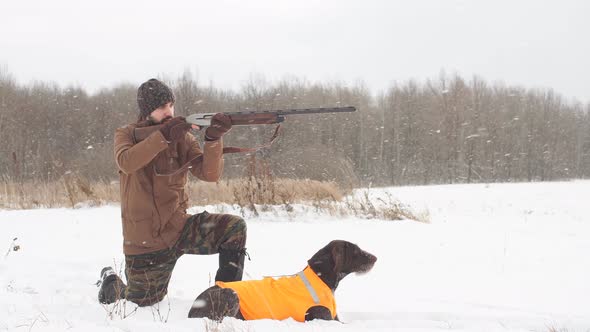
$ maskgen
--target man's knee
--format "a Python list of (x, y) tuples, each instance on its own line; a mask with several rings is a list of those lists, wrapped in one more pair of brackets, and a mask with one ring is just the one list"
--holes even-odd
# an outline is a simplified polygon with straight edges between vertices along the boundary
[(225, 235), (231, 237), (237, 235), (245, 235), (247, 230), (247, 225), (244, 219), (238, 216), (226, 214), (222, 218), (225, 222), (218, 223), (218, 227), (222, 227), (224, 231)]
[(245, 235), (247, 232), (247, 225), (244, 219), (240, 217), (237, 217), (236, 224), (235, 228), (236, 227), (238, 231), (238, 232)]
[(246, 223), (243, 218), (233, 215), (224, 215), (224, 218), (227, 218), (225, 223), (219, 224), (219, 227), (222, 227), (222, 235), (217, 242), (217, 248), (234, 249), (241, 249), (245, 247), (247, 235), (247, 227)]
[(231, 228), (231, 237), (235, 238), (236, 239), (241, 243), (242, 247), (245, 246), (247, 234), (247, 225), (244, 219), (240, 217), (236, 216), (235, 215), (236, 220), (235, 218), (234, 224)]

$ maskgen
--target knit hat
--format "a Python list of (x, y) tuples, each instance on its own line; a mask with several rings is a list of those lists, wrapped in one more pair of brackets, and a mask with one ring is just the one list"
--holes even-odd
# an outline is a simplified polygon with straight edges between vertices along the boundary
[(159, 80), (153, 78), (143, 83), (138, 89), (137, 99), (140, 115), (139, 114), (140, 119), (145, 119), (156, 109), (170, 102), (174, 102), (175, 100), (174, 94), (170, 88)]

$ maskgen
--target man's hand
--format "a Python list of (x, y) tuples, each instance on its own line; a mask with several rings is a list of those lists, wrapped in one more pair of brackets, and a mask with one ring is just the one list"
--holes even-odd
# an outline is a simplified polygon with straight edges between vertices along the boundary
[(232, 127), (231, 119), (226, 115), (222, 113), (217, 113), (211, 118), (211, 122), (210, 126), (206, 129), (205, 134), (205, 139), (208, 141), (214, 141), (219, 139), (231, 129)]
[(178, 116), (180, 117), (175, 117), (168, 121), (166, 121), (160, 129), (162, 134), (168, 142), (175, 142), (184, 137), (188, 131), (192, 128), (191, 124), (187, 123), (184, 117)]

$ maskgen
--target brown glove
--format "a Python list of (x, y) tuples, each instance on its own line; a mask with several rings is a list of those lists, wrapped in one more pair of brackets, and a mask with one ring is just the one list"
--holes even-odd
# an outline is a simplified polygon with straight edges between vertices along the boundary
[(192, 128), (191, 124), (187, 123), (184, 117), (178, 116), (180, 117), (175, 117), (168, 121), (163, 124), (160, 130), (165, 139), (170, 142), (175, 142), (184, 137), (188, 131)]
[(211, 125), (206, 129), (205, 134), (205, 141), (212, 141), (220, 139), (223, 135), (229, 131), (232, 127), (231, 119), (226, 115), (222, 113), (216, 113), (211, 119)]

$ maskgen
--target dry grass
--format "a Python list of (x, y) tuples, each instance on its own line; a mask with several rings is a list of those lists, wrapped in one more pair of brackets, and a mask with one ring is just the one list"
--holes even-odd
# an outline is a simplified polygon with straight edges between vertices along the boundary
[[(101, 304), (101, 305), (105, 311), (107, 319), (112, 320), (116, 318), (123, 320), (137, 313), (139, 307), (135, 304), (125, 299), (122, 300), (118, 300), (111, 304)], [(116, 274), (120, 276), (123, 275), (123, 264), (120, 264), (115, 261), (113, 263), (114, 270), (118, 271)], [(97, 281), (97, 286), (101, 287), (100, 285)], [(129, 303), (129, 307), (127, 306)]]
[(386, 198), (379, 198), (374, 201), (369, 198), (369, 191), (367, 190), (360, 195), (348, 196), (341, 202), (325, 201), (317, 201), (313, 203), (317, 211), (321, 211), (326, 212), (331, 215), (344, 216), (352, 216), (365, 219), (392, 220), (411, 220), (423, 223), (430, 223), (430, 215), (428, 210), (416, 211), (409, 206), (392, 197), (389, 193)]
[(348, 210), (358, 211), (357, 216), (365, 216), (369, 219), (375, 218), (385, 220), (412, 220), (427, 223), (430, 221), (430, 216), (427, 210), (416, 212), (409, 206), (392, 197), (391, 194), (387, 193), (385, 198), (378, 198), (376, 205), (369, 197), (369, 190), (366, 190), (361, 197), (356, 199), (347, 201)]
[(335, 201), (341, 200), (345, 194), (334, 182), (324, 182), (309, 180), (278, 179), (271, 181), (263, 181), (253, 178), (247, 179), (237, 179), (225, 181), (218, 183), (190, 182), (189, 187), (192, 205), (199, 205), (216, 204), (220, 203), (237, 204), (241, 206), (246, 206), (250, 204), (266, 204), (270, 205), (289, 204), (306, 201), (313, 199), (325, 199)]
[[(323, 182), (308, 180), (276, 179), (271, 182), (252, 178), (222, 181), (218, 183), (209, 183), (197, 181), (191, 181), (188, 186), (191, 199), (190, 205), (204, 205), (224, 203), (245, 206), (256, 204), (278, 205), (289, 204), (316, 199), (341, 200), (345, 194), (334, 182)], [(0, 208), (9, 209), (22, 209), (63, 207), (98, 206), (110, 203), (119, 203), (119, 182), (96, 181), (92, 182), (85, 178), (70, 174), (54, 182), (19, 182), (0, 180)]]
[(563, 328), (559, 329), (552, 326), (548, 326), (550, 327), (546, 327), (548, 328), (548, 332), (567, 332), (568, 330)]
[(95, 182), (90, 182), (89, 180), (73, 174), (69, 174), (54, 182), (29, 181), (25, 182), (16, 182), (8, 180), (0, 180), (0, 208), (13, 209), (49, 208), (60, 207), (70, 207), (74, 208), (84, 204), (92, 206), (97, 206), (112, 202), (119, 202), (119, 188), (117, 183)]
[[(407, 206), (389, 196), (388, 199), (379, 199), (375, 202), (369, 199), (368, 191), (363, 195), (348, 196), (352, 192), (342, 190), (336, 183), (311, 180), (275, 179), (268, 175), (223, 181), (218, 183), (209, 183), (197, 181), (191, 181), (188, 186), (191, 206), (213, 205), (222, 203), (236, 205), (241, 208), (243, 214), (247, 211), (256, 215), (274, 206), (283, 207), (288, 213), (293, 210), (293, 204), (300, 203), (313, 206), (316, 211), (341, 216), (354, 216), (368, 219), (397, 220), (409, 219), (424, 222), (429, 222), (428, 211), (417, 213)], [(92, 182), (87, 179), (74, 174), (69, 174), (54, 182), (19, 182), (0, 180), (0, 209), (21, 209), (65, 207), (74, 208), (102, 205), (119, 202), (119, 183), (115, 181), (111, 182), (101, 181)]]

